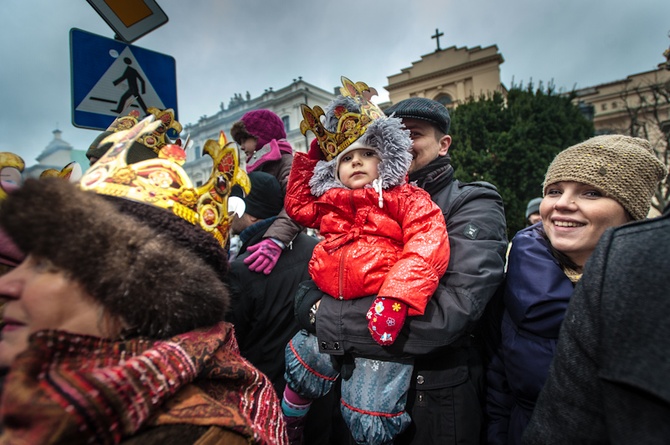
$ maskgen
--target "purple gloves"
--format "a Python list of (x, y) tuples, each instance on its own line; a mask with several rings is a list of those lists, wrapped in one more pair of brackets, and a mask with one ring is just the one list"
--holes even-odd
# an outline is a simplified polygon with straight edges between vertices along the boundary
[(270, 274), (277, 262), (282, 252), (282, 248), (274, 241), (270, 237), (252, 246), (248, 247), (247, 251), (251, 253), (248, 257), (243, 260), (244, 264), (248, 265), (250, 270), (259, 273)]

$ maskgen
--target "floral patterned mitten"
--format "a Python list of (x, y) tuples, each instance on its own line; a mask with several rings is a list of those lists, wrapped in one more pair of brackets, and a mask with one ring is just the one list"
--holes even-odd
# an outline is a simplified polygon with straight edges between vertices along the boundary
[(396, 339), (404, 324), (408, 309), (407, 305), (399, 300), (388, 297), (377, 297), (374, 301), (366, 316), (369, 321), (368, 326), (370, 332), (374, 340), (378, 343), (383, 346), (391, 345)]

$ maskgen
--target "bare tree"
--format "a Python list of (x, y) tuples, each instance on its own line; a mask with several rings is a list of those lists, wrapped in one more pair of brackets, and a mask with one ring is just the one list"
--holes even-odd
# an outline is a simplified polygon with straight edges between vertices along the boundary
[[(631, 80), (621, 92), (619, 96), (625, 108), (627, 128), (619, 129), (624, 134), (644, 138), (650, 141), (655, 154), (666, 166), (670, 166), (670, 153), (668, 149), (670, 145), (670, 80), (663, 70), (658, 70), (646, 79), (635, 83)], [(670, 185), (667, 179), (660, 184), (651, 205), (661, 212), (670, 201)], [(670, 51), (666, 51), (669, 58), (669, 63), (663, 65), (670, 71)]]

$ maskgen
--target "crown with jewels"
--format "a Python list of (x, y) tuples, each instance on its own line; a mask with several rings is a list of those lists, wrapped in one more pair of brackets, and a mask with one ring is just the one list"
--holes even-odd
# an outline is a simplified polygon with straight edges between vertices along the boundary
[[(171, 129), (180, 134), (182, 130), (182, 126), (175, 118), (173, 109), (168, 109), (162, 110), (150, 106), (147, 110), (151, 116), (153, 116), (160, 125), (155, 128), (152, 132), (141, 134), (136, 141), (158, 154), (163, 147), (172, 142), (166, 137), (167, 132)], [(138, 124), (140, 120), (140, 114), (138, 110), (133, 109), (126, 115), (117, 117), (105, 131), (114, 133), (128, 130)]]
[(202, 229), (214, 236), (222, 247), (226, 246), (231, 219), (228, 207), (228, 199), (233, 185), (238, 184), (247, 194), (250, 190), (250, 182), (248, 176), (239, 166), (237, 152), (233, 145), (227, 142), (224, 133), (220, 133), (219, 141), (207, 140), (202, 151), (213, 158), (212, 174), (206, 183), (198, 187), (194, 185), (182, 167), (186, 159), (185, 151), (181, 146), (172, 144), (165, 145), (158, 153), (158, 157), (130, 164), (126, 163), (126, 156), (133, 143), (142, 137), (153, 133), (163, 122), (155, 120), (155, 115), (150, 115), (127, 130), (116, 132), (104, 139), (100, 144), (111, 143), (112, 147), (90, 169), (86, 171), (80, 181), (80, 188), (98, 193), (127, 199), (162, 208), (195, 225), (199, 225)]
[(308, 131), (312, 131), (315, 135), (318, 143), (327, 161), (331, 160), (343, 151), (364, 134), (369, 124), (374, 120), (384, 116), (384, 112), (369, 100), (377, 91), (362, 82), (353, 82), (342, 75), (341, 80), (343, 86), (339, 89), (342, 96), (350, 97), (356, 101), (360, 108), (360, 112), (355, 112), (348, 110), (343, 106), (337, 106), (333, 111), (338, 121), (336, 132), (329, 132), (324, 126), (321, 119), (325, 114), (321, 106), (315, 106), (313, 109), (304, 104), (300, 106), (304, 120), (300, 124), (300, 129), (303, 135)]
[(10, 152), (0, 152), (0, 201), (5, 199), (7, 196), (7, 192), (3, 186), (3, 182), (8, 182), (16, 185), (20, 185), (22, 181), (21, 173), (25, 167), (25, 161), (19, 156)]

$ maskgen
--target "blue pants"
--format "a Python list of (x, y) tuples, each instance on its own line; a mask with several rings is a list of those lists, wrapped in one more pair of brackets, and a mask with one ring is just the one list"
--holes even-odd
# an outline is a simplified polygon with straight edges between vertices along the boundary
[[(412, 421), (405, 411), (405, 407), (413, 366), (410, 362), (392, 362), (356, 357), (354, 370), (350, 378), (341, 382), (342, 395), (341, 402), (342, 415), (354, 439), (360, 444), (391, 444), (394, 437), (406, 429)], [(317, 337), (304, 330), (300, 330), (291, 340), (285, 349), (286, 369), (285, 378), (289, 387), (304, 398), (317, 399), (328, 393), (339, 376), (330, 356), (319, 352)]]

